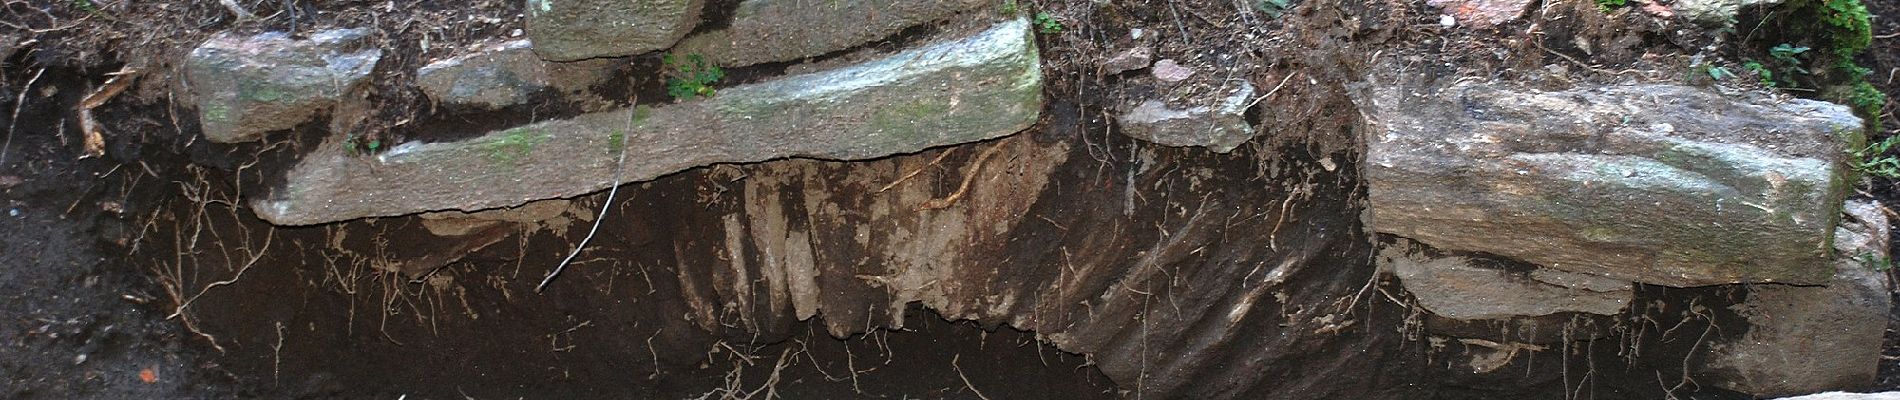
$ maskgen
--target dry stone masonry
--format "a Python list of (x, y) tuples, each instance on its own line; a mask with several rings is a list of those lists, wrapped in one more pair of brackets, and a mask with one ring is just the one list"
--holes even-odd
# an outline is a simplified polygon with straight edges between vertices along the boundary
[(1043, 102), (1040, 64), (1028, 22), (1020, 19), (1000, 23), (978, 33), (939, 42), (859, 65), (724, 89), (716, 97), (700, 101), (591, 114), (492, 132), (474, 139), (449, 143), (405, 143), (372, 158), (358, 158), (338, 149), (313, 153), (288, 173), (288, 183), (271, 198), (257, 200), (253, 207), (264, 218), (278, 224), (297, 225), (454, 209), (469, 211), (518, 205), (533, 200), (574, 196), (607, 188), (614, 182), (618, 151), (627, 151), (621, 181), (640, 181), (694, 167), (720, 163), (756, 162), (791, 157), (855, 160), (919, 151), (930, 147), (971, 142), (1012, 134), (1037, 122)]

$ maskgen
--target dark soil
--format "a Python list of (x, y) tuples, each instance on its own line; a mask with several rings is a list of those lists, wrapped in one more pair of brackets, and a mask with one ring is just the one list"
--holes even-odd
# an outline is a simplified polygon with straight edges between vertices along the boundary
[[(720, 213), (698, 196), (726, 191), (716, 169), (698, 169), (625, 188), (599, 241), (545, 294), (529, 290), (585, 231), (585, 225), (487, 232), (499, 241), (477, 246), (429, 235), (416, 218), (388, 218), (297, 228), (272, 228), (238, 207), (294, 149), (212, 145), (200, 140), (171, 78), (172, 61), (211, 32), (310, 31), (329, 26), (374, 26), (389, 56), (378, 67), (377, 110), (364, 128), (369, 138), (451, 140), (458, 134), (534, 120), (659, 98), (653, 77), (595, 90), (606, 104), (554, 99), (489, 116), (433, 107), (407, 86), (415, 66), (520, 27), (520, 1), (238, 1), (260, 18), (241, 20), (216, 3), (61, 1), (8, 1), (0, 13), (0, 111), (7, 145), (0, 147), (0, 322), (0, 397), (13, 398), (784, 398), (1138, 398), (1145, 388), (1114, 385), (1091, 358), (1057, 350), (1031, 332), (944, 318), (914, 303), (901, 317), (903, 328), (832, 338), (826, 318), (711, 330), (688, 329), (681, 300), (704, 286), (678, 279), (694, 247), (671, 239), (705, 236)], [(1456, 66), (1429, 66), (1426, 73), (1524, 78), (1555, 64), (1586, 79), (1610, 79), (1587, 70), (1640, 70), (1642, 76), (1679, 74), (1680, 60), (1713, 39), (1630, 12), (1603, 14), (1589, 4), (1548, 9), (1554, 17), (1481, 32), (1435, 28), (1436, 10), (1363, 2), (1299, 1), (1285, 20), (1235, 12), (1227, 2), (1113, 2), (1075, 1), (1022, 2), (1027, 11), (1048, 12), (1067, 25), (1066, 33), (1042, 35), (1052, 102), (1034, 139), (1078, 143), (1059, 196), (1075, 208), (1040, 211), (1086, 214), (1121, 205), (1101, 196), (1128, 184), (1101, 176), (1133, 168), (1139, 145), (1114, 134), (1103, 111), (1152, 92), (1203, 93), (1212, 86), (1118, 89), (1138, 75), (1102, 76), (1092, 64), (1119, 48), (1132, 27), (1167, 32), (1157, 53), (1200, 68), (1242, 70), (1263, 92), (1275, 83), (1311, 79), (1264, 103), (1258, 121), (1307, 133), (1259, 140), (1228, 159), (1163, 150), (1163, 163), (1248, 169), (1261, 158), (1303, 165), (1355, 161), (1354, 116), (1342, 114), (1343, 80), (1369, 67), (1358, 56), (1378, 49), (1456, 61)], [(1496, 398), (1746, 398), (1697, 385), (1680, 370), (1707, 341), (1741, 334), (1723, 306), (1742, 300), (1734, 287), (1682, 289), (1640, 287), (1637, 309), (1609, 321), (1578, 322), (1577, 330), (1598, 338), (1515, 357), (1492, 373), (1471, 372), (1474, 345), (1433, 341), (1403, 290), (1388, 280), (1366, 282), (1371, 269), (1355, 218), (1363, 194), (1349, 169), (1314, 176), (1332, 184), (1309, 196), (1328, 203), (1302, 207), (1295, 239), (1326, 249), (1298, 285), (1316, 288), (1371, 285), (1352, 315), (1364, 322), (1325, 342), (1250, 336), (1239, 343), (1283, 346), (1325, 343), (1305, 357), (1264, 360), (1241, 349), (1205, 357), (1200, 376), (1210, 387), (1250, 373), (1289, 383), (1269, 392), (1224, 393), (1238, 397)], [(107, 126), (105, 156), (85, 158), (72, 106), (122, 67), (144, 71), (137, 88), (95, 111)], [(1900, 38), (1879, 38), (1862, 62), (1877, 72), (1869, 79), (1890, 95), (1900, 94)], [(1252, 187), (1226, 176), (1235, 208), (1286, 187)], [(1050, 256), (1053, 239), (1031, 239), (1007, 251), (1028, 260)], [(1887, 201), (1900, 195), (1900, 184), (1876, 179), (1867, 195)], [(1880, 388), (1900, 390), (1900, 361), (1883, 364)], [(1900, 0), (1866, 0), (1876, 16), (1900, 15)], [(735, 71), (735, 81), (776, 74), (785, 64)], [(1876, 35), (1900, 32), (1900, 18), (1876, 18)], [(1572, 35), (1616, 45), (1608, 51), (1583, 51)], [(573, 199), (579, 209), (594, 210), (606, 200), (599, 194)], [(1900, 359), (1900, 334), (1891, 329), (1886, 354)], [(625, 59), (632, 70), (658, 63), (652, 56)], [(708, 1), (716, 17), (735, 2)], [(1146, 231), (1109, 246), (1153, 239)], [(1889, 116), (1883, 135), (1894, 135), (1898, 121)], [(938, 179), (939, 190), (949, 192), (955, 179)], [(945, 160), (965, 164), (975, 151)]]

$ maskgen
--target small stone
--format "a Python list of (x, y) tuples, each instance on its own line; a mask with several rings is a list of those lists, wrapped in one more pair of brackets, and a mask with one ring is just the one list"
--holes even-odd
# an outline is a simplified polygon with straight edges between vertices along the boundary
[(1152, 73), (1155, 78), (1162, 81), (1171, 83), (1186, 80), (1194, 74), (1193, 70), (1179, 65), (1178, 63), (1171, 59), (1164, 59), (1154, 63)]
[(1147, 67), (1152, 61), (1152, 51), (1150, 47), (1143, 46), (1122, 51), (1103, 62), (1103, 72), (1111, 75)]
[[(1428, 5), (1439, 7), (1445, 11), (1445, 17), (1454, 17), (1453, 24), (1460, 23), (1473, 28), (1488, 28), (1520, 18), (1527, 9), (1532, 0), (1427, 0)], [(1449, 27), (1445, 22), (1445, 18), (1441, 17), (1440, 24)]]
[(1255, 136), (1256, 132), (1245, 119), (1246, 109), (1251, 103), (1255, 88), (1249, 83), (1242, 83), (1233, 93), (1219, 100), (1212, 106), (1196, 106), (1183, 109), (1173, 108), (1158, 100), (1148, 100), (1118, 117), (1117, 121), (1124, 135), (1148, 142), (1170, 146), (1202, 146), (1218, 153), (1226, 153)]
[(1456, 18), (1450, 15), (1441, 15), (1439, 19), (1439, 25), (1442, 27), (1449, 28), (1454, 27), (1458, 24)]
[(487, 47), (473, 53), (429, 64), (418, 70), (418, 86), (433, 99), (444, 104), (475, 105), (490, 108), (499, 108), (527, 103), (531, 95), (551, 89), (575, 92), (609, 79), (615, 63), (604, 59), (562, 63), (548, 62), (537, 57), (526, 40), (516, 40)]

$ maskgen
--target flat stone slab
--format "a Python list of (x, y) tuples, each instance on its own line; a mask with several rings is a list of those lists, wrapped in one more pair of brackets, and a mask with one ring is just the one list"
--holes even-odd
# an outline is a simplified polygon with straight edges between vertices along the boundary
[(721, 67), (732, 67), (797, 60), (847, 49), (894, 35), (907, 28), (928, 24), (993, 2), (985, 0), (835, 0), (819, 3), (808, 0), (747, 0), (740, 3), (729, 27), (705, 32), (684, 39), (670, 51), (676, 54), (700, 54)]
[(419, 69), (417, 74), (418, 86), (431, 98), (440, 103), (498, 108), (529, 103), (530, 96), (538, 92), (553, 90), (576, 92), (609, 80), (616, 63), (606, 59), (559, 63), (546, 61), (534, 54), (530, 40), (517, 40), (487, 46), (472, 53), (430, 63)]
[[(1159, 100), (1147, 100), (1117, 118), (1122, 134), (1133, 138), (1162, 145), (1178, 147), (1196, 146), (1205, 147), (1217, 153), (1227, 153), (1256, 136), (1256, 132), (1245, 118), (1245, 113), (1252, 102), (1255, 90), (1251, 84), (1243, 82), (1229, 90), (1221, 98), (1202, 100), (1209, 105), (1196, 105), (1184, 109), (1171, 107)], [(1162, 67), (1158, 62), (1157, 71)]]
[(1414, 239), (1441, 249), (1490, 253), (1551, 268), (1639, 282), (1682, 287), (1743, 282), (1827, 283), (1834, 274), (1826, 261), (1846, 186), (1841, 162), (1848, 147), (1860, 142), (1861, 121), (1845, 107), (1817, 101), (1727, 96), (1704, 89), (1666, 85), (1588, 87), (1559, 92), (1542, 92), (1467, 81), (1437, 91), (1378, 84), (1354, 96), (1375, 127), (1366, 131), (1370, 223), (1376, 231)]
[(668, 48), (692, 30), (699, 20), (699, 15), (704, 6), (704, 0), (527, 0), (526, 33), (534, 45), (534, 50), (544, 58), (553, 61), (572, 61), (591, 58), (627, 56)]
[(1433, 257), (1422, 252), (1408, 241), (1401, 239), (1399, 244), (1380, 248), (1377, 260), (1381, 267), (1389, 269), (1400, 278), (1401, 284), (1418, 299), (1421, 306), (1435, 315), (1461, 320), (1503, 320), (1518, 317), (1532, 317), (1572, 312), (1613, 316), (1626, 307), (1633, 297), (1630, 282), (1586, 275), (1538, 269), (1522, 274), (1504, 270), (1479, 266), (1477, 260), (1462, 256)]
[(336, 144), (327, 145), (292, 168), (283, 187), (251, 204), (259, 216), (276, 224), (300, 225), (443, 210), (471, 211), (517, 205), (533, 200), (569, 197), (605, 189), (612, 184), (619, 149), (626, 151), (622, 182), (634, 182), (709, 164), (755, 162), (791, 157), (849, 160), (873, 158), (1010, 135), (1037, 122), (1043, 103), (1039, 57), (1028, 22), (1020, 19), (998, 24), (982, 32), (905, 51), (882, 59), (830, 71), (791, 76), (759, 84), (720, 89), (715, 98), (663, 106), (592, 114), (495, 131), (473, 139), (447, 143), (405, 143), (377, 156), (350, 156)]
[(215, 35), (190, 53), (184, 67), (193, 92), (204, 136), (213, 142), (233, 143), (257, 140), (266, 132), (293, 128), (335, 105), (344, 94), (364, 84), (382, 53), (368, 43), (368, 31), (357, 29), (320, 31), (304, 40), (293, 39), (281, 32), (270, 32), (247, 37), (224, 34)]

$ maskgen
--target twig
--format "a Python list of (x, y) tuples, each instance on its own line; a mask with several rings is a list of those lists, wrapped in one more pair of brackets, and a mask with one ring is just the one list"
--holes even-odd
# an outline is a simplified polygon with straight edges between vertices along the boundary
[(1248, 104), (1244, 109), (1250, 109), (1262, 101), (1272, 96), (1282, 89), (1297, 73), (1289, 73), (1286, 77), (1273, 88), (1265, 94), (1257, 98)]
[(0, 144), (0, 164), (4, 164), (7, 156), (7, 151), (16, 131), (18, 115), (23, 107), (25, 100), (33, 85), (44, 73), (46, 69), (42, 68), (31, 78), (25, 84), (16, 100), (16, 105), (11, 115), (9, 126), (4, 144)]
[[(622, 172), (625, 156), (627, 152), (625, 148), (626, 143), (622, 143), (622, 148), (617, 149), (619, 154), (615, 166), (613, 177), (613, 184), (610, 188), (608, 195), (592, 225), (588, 233), (578, 244), (571, 253), (552, 269), (534, 289), (537, 294), (542, 292), (553, 279), (561, 273), (564, 269), (580, 252), (584, 250), (589, 241), (595, 236), (607, 212), (611, 208), (618, 189), (622, 183)], [(638, 109), (630, 108), (629, 115), (623, 135), (627, 134), (632, 132), (633, 122), (638, 113)]]
[(245, 9), (234, 0), (219, 0), (219, 3), (239, 18), (239, 20), (248, 20), (256, 18), (254, 14)]
[(944, 151), (940, 155), (924, 166), (918, 168), (881, 188), (873, 193), (882, 193), (889, 190), (919, 174), (930, 167), (937, 164), (946, 158), (949, 154), (953, 153), (956, 148), (953, 147)]
[(957, 355), (953, 356), (952, 365), (957, 372), (960, 378), (966, 386), (969, 389), (981, 399), (984, 400), (991, 400), (974, 386), (963, 373), (958, 365), (958, 359), (960, 358), (960, 354)]

